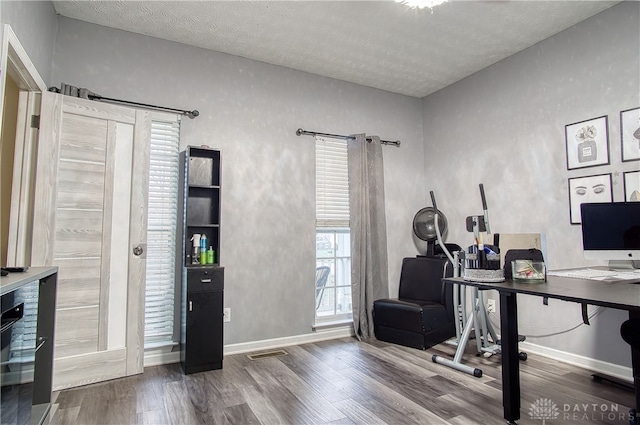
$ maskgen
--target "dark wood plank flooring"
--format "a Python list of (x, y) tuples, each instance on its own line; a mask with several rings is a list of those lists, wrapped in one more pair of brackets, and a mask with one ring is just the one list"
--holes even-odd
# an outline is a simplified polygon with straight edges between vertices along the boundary
[[(423, 351), (376, 341), (365, 343), (351, 337), (285, 348), (287, 355), (251, 360), (244, 354), (225, 356), (223, 369), (184, 376), (178, 364), (145, 368), (144, 374), (62, 391), (55, 394), (50, 424), (72, 425), (107, 424), (370, 424), (450, 424), (469, 425), (504, 424), (502, 413), (500, 356), (477, 357), (471, 349), (464, 358), (466, 363), (483, 369), (483, 377), (477, 378), (432, 362), (433, 353), (453, 357), (454, 348), (445, 344)], [(633, 392), (611, 384), (594, 382), (590, 371), (530, 354), (528, 360), (521, 363), (522, 408), (520, 424), (562, 424), (628, 424), (628, 408), (633, 402)]]

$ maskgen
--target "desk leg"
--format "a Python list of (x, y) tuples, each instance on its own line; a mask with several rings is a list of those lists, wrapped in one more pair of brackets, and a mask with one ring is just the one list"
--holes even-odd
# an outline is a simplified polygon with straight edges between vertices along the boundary
[[(635, 399), (635, 406), (632, 406), (632, 409), (635, 409), (636, 419), (631, 423), (635, 424), (639, 422), (640, 417), (638, 412), (640, 412), (640, 350), (632, 347), (632, 370), (634, 383)], [(634, 310), (629, 310), (629, 318), (637, 320), (640, 319), (640, 311)]]
[(501, 349), (502, 369), (502, 381), (503, 399), (504, 417), (510, 424), (514, 424), (516, 420), (520, 419), (520, 392), (519, 369), (518, 340), (517, 309), (516, 294), (500, 292)]

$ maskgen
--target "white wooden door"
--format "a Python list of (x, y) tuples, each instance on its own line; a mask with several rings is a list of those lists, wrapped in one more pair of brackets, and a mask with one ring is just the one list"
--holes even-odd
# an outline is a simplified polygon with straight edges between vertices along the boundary
[[(150, 118), (148, 112), (50, 93), (43, 93), (35, 191), (32, 265), (57, 265), (59, 269), (56, 317), (53, 385), (56, 390), (143, 372), (145, 248), (146, 234)], [(137, 255), (137, 247), (142, 248), (143, 254)]]

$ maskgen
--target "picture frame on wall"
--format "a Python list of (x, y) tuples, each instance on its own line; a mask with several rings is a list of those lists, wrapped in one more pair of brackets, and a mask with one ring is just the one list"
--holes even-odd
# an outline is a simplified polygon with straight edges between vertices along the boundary
[(620, 112), (621, 151), (622, 159), (623, 162), (634, 161), (640, 160), (640, 107), (626, 110)]
[(613, 201), (612, 194), (612, 173), (571, 178), (568, 179), (569, 200), (570, 210), (570, 224), (581, 224), (580, 204), (584, 203), (596, 203), (600, 202), (605, 203)]
[(565, 138), (567, 162), (567, 169), (569, 170), (610, 164), (609, 153), (608, 120), (608, 115), (574, 123), (565, 126)]
[(630, 171), (628, 172), (624, 172), (623, 175), (625, 199), (626, 202), (640, 202), (640, 171)]

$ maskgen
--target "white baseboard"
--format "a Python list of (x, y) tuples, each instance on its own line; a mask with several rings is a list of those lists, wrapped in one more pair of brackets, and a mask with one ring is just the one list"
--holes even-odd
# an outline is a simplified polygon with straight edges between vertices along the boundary
[[(308, 334), (299, 335), (287, 337), (225, 345), (223, 349), (224, 355), (228, 355), (263, 350), (278, 348), (294, 345), (316, 342), (353, 336), (353, 326), (348, 326), (317, 330)], [(165, 364), (176, 363), (180, 361), (180, 352), (173, 352), (159, 353), (145, 353), (144, 364), (145, 367), (156, 366)]]
[(159, 352), (149, 353), (145, 353), (144, 360), (144, 367), (148, 367), (161, 365), (166, 364), (176, 363), (180, 362), (180, 354), (179, 350), (174, 352), (165, 352), (157, 353)]
[(288, 337), (278, 338), (234, 344), (225, 345), (224, 350), (224, 355), (237, 354), (247, 352), (277, 348), (301, 344), (310, 343), (353, 336), (354, 334), (352, 326), (346, 326), (335, 328), (317, 330), (311, 333)]
[(626, 367), (586, 357), (546, 347), (526, 342), (518, 343), (520, 349), (525, 352), (534, 354), (560, 361), (612, 377), (631, 383), (633, 374), (631, 367)]

